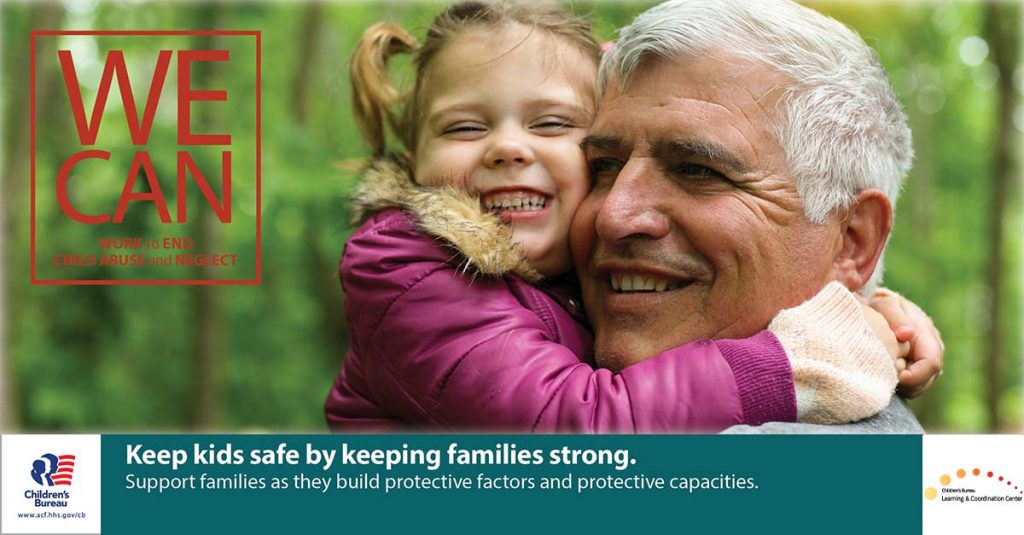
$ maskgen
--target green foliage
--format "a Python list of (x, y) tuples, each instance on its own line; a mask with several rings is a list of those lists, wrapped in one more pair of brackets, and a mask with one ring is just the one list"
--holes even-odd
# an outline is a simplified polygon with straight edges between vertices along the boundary
[[(57, 287), (28, 285), (28, 170), (24, 165), (16, 199), (3, 199), (4, 207), (23, 207), (6, 243), (9, 265), (7, 368), (16, 396), (11, 401), (25, 430), (169, 430), (194, 428), (197, 411), (215, 411), (217, 426), (227, 430), (323, 430), (321, 406), (347, 345), (335, 264), (348, 234), (346, 199), (366, 149), (351, 121), (346, 63), (362, 30), (380, 20), (396, 20), (419, 36), (443, 3), (325, 3), (314, 20), (319, 24), (304, 86), (305, 120), (297, 117), (295, 78), (302, 62), (301, 37), (310, 30), (305, 3), (215, 4), (102, 2), (92, 9), (77, 7), (64, 14), (61, 28), (201, 29), (258, 29), (262, 31), (263, 151), (263, 281), (260, 287), (210, 287), (216, 307), (213, 342), (219, 389), (216, 407), (197, 407), (197, 288), (188, 287)], [(983, 32), (981, 4), (823, 4), (817, 7), (856, 28), (880, 53), (911, 121), (918, 158), (898, 207), (896, 228), (888, 252), (886, 285), (907, 295), (933, 316), (946, 342), (946, 374), (914, 408), (930, 430), (981, 431), (989, 424), (984, 397), (988, 385), (983, 372), (991, 301), (985, 276), (993, 255), (989, 245), (996, 93), (987, 64), (969, 66), (960, 58), (960, 42)], [(1012, 185), (1003, 258), (1006, 277), (1003, 304), (1005, 394), (1001, 402), (1004, 419), (1017, 429), (1022, 423), (1021, 355), (1022, 221), (1019, 184)], [(28, 154), (11, 154), (19, 136), (28, 136), (27, 124), (13, 124), (14, 109), (27, 106), (28, 86), (22, 66), (35, 5), (5, 3), (2, 7), (4, 156), (26, 158)], [(38, 140), (40, 174), (54, 175), (74, 131), (62, 85), (53, 89), (53, 104), (39, 108), (40, 120), (59, 127), (47, 131), (67, 133)], [(603, 40), (650, 4), (580, 3), (576, 10), (591, 15)], [(99, 167), (88, 187), (107, 188), (122, 182), (127, 160)], [(176, 117), (158, 115), (152, 144), (164, 144), (175, 135)], [(151, 217), (128, 218), (125, 231), (140, 234), (157, 232)], [(237, 120), (232, 128), (253, 130), (251, 113), (232, 108), (221, 120)], [(110, 129), (103, 143), (128, 150), (132, 143), (123, 129)], [(60, 237), (68, 243), (82, 243), (96, 238), (81, 224)], [(253, 247), (252, 237), (229, 231), (218, 239), (236, 248)], [(188, 37), (154, 37), (162, 47), (182, 48)], [(41, 205), (41, 218), (59, 218), (55, 205)], [(1006, 3), (1007, 19), (1020, 21), (1019, 9)], [(253, 80), (254, 71), (241, 67), (236, 80)], [(254, 162), (239, 161), (238, 172), (254, 172)], [(252, 94), (254, 85), (241, 83), (231, 91)], [(115, 110), (106, 121), (123, 121), (123, 113)], [(236, 195), (256, 195), (243, 187)], [(103, 38), (116, 47), (118, 37)], [(101, 267), (95, 276), (110, 277)]]

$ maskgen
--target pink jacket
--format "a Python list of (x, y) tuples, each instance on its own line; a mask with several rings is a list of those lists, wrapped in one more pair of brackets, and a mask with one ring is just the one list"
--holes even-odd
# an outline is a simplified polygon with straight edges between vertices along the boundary
[[(357, 207), (370, 210), (391, 204), (409, 211), (386, 210), (368, 219), (347, 242), (340, 268), (351, 346), (324, 407), (329, 426), (336, 431), (375, 431), (424, 426), (437, 429), (554, 432), (715, 432), (733, 425), (796, 420), (796, 403), (790, 363), (776, 337), (766, 331), (745, 340), (698, 341), (673, 349), (616, 373), (592, 367), (592, 335), (574, 300), (560, 288), (526, 282), (535, 276), (509, 245), (508, 236), (472, 202), (447, 192), (412, 190), (401, 184), (397, 189), (363, 195)], [(379, 163), (367, 183), (379, 183), (403, 174)]]

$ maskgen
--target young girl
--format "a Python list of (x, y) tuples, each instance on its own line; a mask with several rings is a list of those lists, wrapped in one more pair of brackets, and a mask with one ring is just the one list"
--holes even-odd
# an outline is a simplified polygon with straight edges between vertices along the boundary
[[(717, 431), (739, 423), (755, 425), (768, 421), (850, 422), (886, 408), (896, 383), (895, 339), (883, 320), (872, 331), (856, 298), (835, 282), (803, 305), (781, 312), (768, 330), (745, 340), (703, 340), (678, 347), (616, 373), (592, 367), (592, 336), (574, 298), (567, 232), (574, 212), (588, 190), (588, 171), (579, 145), (594, 114), (596, 69), (600, 51), (586, 23), (557, 7), (471, 2), (452, 4), (433, 23), (422, 46), (400, 28), (384, 23), (367, 30), (351, 62), (356, 120), (377, 157), (365, 175), (352, 208), (357, 219), (370, 215), (348, 241), (340, 268), (352, 345), (324, 408), (332, 430), (392, 430), (405, 426), (526, 431), (634, 432)], [(417, 80), (401, 114), (391, 113), (399, 93), (387, 82), (387, 57), (413, 51)], [(408, 156), (385, 157), (385, 123), (391, 127), (408, 150)]]

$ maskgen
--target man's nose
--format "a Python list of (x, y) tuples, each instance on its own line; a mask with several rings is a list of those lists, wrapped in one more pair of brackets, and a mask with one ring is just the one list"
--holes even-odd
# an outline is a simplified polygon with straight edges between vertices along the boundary
[(515, 165), (528, 165), (534, 162), (534, 154), (525, 138), (526, 134), (511, 128), (507, 128), (493, 133), (493, 139), (485, 154), (485, 166), (493, 168)]
[(605, 196), (597, 217), (596, 232), (600, 239), (606, 243), (613, 244), (626, 239), (636, 238), (659, 239), (667, 235), (670, 231), (671, 221), (664, 211), (665, 196), (658, 186), (658, 170), (642, 162), (629, 161), (621, 170), (610, 190)]

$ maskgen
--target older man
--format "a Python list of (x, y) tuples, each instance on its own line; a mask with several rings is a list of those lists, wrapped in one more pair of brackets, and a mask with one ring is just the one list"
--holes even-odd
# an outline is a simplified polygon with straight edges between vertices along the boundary
[[(594, 186), (575, 217), (572, 233), (573, 251), (587, 312), (596, 334), (595, 351), (599, 364), (616, 370), (669, 348), (699, 338), (744, 338), (764, 328), (778, 311), (808, 299), (829, 281), (839, 281), (853, 291), (870, 288), (881, 272), (880, 261), (893, 220), (892, 207), (912, 160), (911, 133), (876, 55), (854, 32), (828, 17), (788, 1), (686, 0), (664, 3), (643, 14), (621, 32), (621, 38), (602, 64), (603, 98), (594, 124), (584, 144)], [(936, 337), (927, 339), (929, 347), (915, 348), (920, 359), (903, 378), (925, 382), (942, 363)], [(612, 282), (632, 275), (682, 284), (675, 290), (657, 293), (622, 291)]]
[[(595, 185), (573, 224), (574, 255), (588, 312), (593, 315), (598, 363), (619, 373), (589, 367), (592, 338), (565, 293), (555, 285), (526, 285), (527, 274), (479, 267), (505, 248), (518, 266), (522, 259), (501, 233), (453, 231), (479, 218), (479, 201), (462, 198), (465, 210), (443, 210), (444, 223), (430, 206), (451, 206), (443, 191), (415, 188), (402, 168), (376, 168), (367, 184), (375, 192), (391, 178), (399, 188), (383, 188), (384, 195), (359, 196), (367, 208), (406, 206), (423, 226), (442, 229), (427, 235), (416, 231), (408, 216), (394, 210), (379, 212), (348, 241), (341, 272), (353, 345), (324, 408), (334, 429), (422, 425), (529, 430), (640, 431), (719, 430), (728, 425), (783, 420), (842, 422), (870, 416), (885, 405), (895, 380), (889, 359), (859, 321), (861, 310), (849, 294), (833, 284), (822, 293), (827, 307), (800, 305), (833, 279), (859, 289), (871, 276), (891, 225), (890, 201), (909, 163), (909, 137), (897, 105), (890, 110), (905, 142), (891, 187), (882, 192), (860, 183), (837, 197), (831, 181), (810, 193), (779, 141), (791, 130), (775, 130), (793, 76), (765, 65), (729, 40), (686, 48), (674, 38), (703, 29), (738, 33), (735, 28), (714, 26), (721, 4), (708, 3), (702, 21), (683, 4), (668, 4), (640, 17), (605, 63), (607, 90), (593, 131), (584, 144)], [(790, 322), (803, 340), (832, 340), (822, 351), (806, 351), (804, 342), (788, 345), (781, 330), (756, 334), (775, 316), (801, 318)], [(832, 328), (850, 317), (858, 326), (838, 336)], [(424, 315), (424, 305), (445, 302), (445, 313)], [(465, 265), (495, 275), (473, 280)], [(536, 163), (511, 159), (518, 174)], [(496, 241), (473, 248), (480, 237), (493, 234)], [(810, 357), (787, 360), (786, 348)], [(548, 142), (531, 136), (516, 140), (522, 144)], [(508, 143), (499, 135), (485, 142)], [(690, 341), (750, 337), (744, 340)]]

